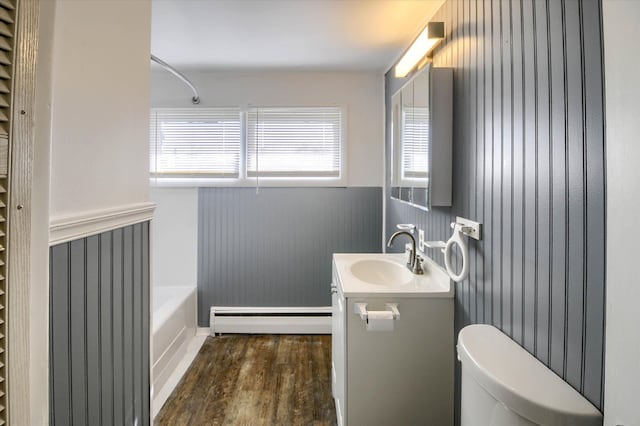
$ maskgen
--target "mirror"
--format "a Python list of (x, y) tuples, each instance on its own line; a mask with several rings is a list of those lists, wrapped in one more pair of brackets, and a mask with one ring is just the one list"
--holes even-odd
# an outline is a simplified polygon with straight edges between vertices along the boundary
[(430, 63), (422, 69), (391, 98), (392, 126), (391, 197), (429, 211), (432, 206), (442, 206), (451, 205), (451, 93), (452, 71), (448, 68), (433, 68)]

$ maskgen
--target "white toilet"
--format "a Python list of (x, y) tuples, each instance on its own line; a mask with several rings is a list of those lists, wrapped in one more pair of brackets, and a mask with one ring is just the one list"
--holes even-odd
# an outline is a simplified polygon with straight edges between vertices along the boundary
[(457, 344), (458, 358), (462, 363), (462, 381), (461, 426), (504, 426), (557, 425), (580, 426), (602, 425), (603, 420), (600, 412), (579, 393), (543, 364), (495, 327), (488, 325), (470, 325), (460, 331)]

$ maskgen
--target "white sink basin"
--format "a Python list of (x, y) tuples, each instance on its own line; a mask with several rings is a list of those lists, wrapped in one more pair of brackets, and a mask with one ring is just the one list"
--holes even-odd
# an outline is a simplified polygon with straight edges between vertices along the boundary
[(372, 294), (397, 297), (412, 297), (417, 294), (423, 297), (450, 298), (454, 295), (453, 287), (446, 271), (428, 258), (423, 262), (424, 275), (414, 275), (406, 266), (408, 255), (404, 253), (393, 254), (371, 253), (337, 253), (333, 255), (334, 271), (334, 284), (338, 283), (342, 294), (347, 297), (369, 296)]
[(406, 284), (413, 279), (413, 275), (406, 266), (390, 261), (382, 259), (364, 259), (354, 262), (351, 266), (351, 274), (360, 280), (375, 285), (389, 286), (402, 285)]

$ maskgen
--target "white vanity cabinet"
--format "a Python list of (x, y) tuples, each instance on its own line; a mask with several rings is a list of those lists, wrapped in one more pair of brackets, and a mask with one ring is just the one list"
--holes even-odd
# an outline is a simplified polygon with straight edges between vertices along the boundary
[[(333, 266), (332, 301), (333, 305), (332, 342), (332, 388), (339, 425), (433, 425), (444, 426), (453, 424), (454, 340), (453, 320), (453, 288), (446, 274), (437, 265), (429, 265), (425, 276), (394, 286), (366, 283), (351, 274), (351, 268), (358, 259), (381, 257), (395, 261), (402, 265), (406, 262), (405, 255), (367, 254), (335, 254)], [(365, 320), (357, 313), (356, 304), (366, 303), (368, 311), (383, 311), (389, 308), (387, 303), (396, 303), (400, 317), (393, 321), (393, 331), (369, 331)]]
[(334, 269), (332, 288), (332, 389), (339, 426), (345, 424), (340, 420), (343, 419), (345, 395), (345, 339), (346, 335), (345, 328), (345, 299), (337, 283), (339, 282), (335, 274), (335, 267)]

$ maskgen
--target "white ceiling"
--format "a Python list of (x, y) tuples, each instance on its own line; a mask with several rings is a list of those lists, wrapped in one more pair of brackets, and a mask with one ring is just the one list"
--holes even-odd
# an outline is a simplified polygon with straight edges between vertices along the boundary
[(227, 70), (373, 70), (386, 71), (416, 36), (445, 0), (152, 0), (152, 53), (179, 69), (198, 69), (204, 71)]

